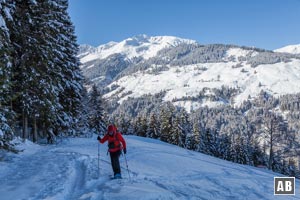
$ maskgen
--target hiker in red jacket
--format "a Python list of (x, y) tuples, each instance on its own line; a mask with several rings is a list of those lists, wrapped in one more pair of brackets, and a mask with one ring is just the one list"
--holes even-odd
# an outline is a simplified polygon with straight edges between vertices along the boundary
[(108, 150), (110, 153), (111, 162), (112, 168), (114, 172), (114, 178), (121, 178), (121, 170), (119, 160), (121, 153), (122, 149), (125, 155), (126, 153), (126, 143), (120, 132), (118, 132), (116, 126), (114, 125), (109, 125), (108, 128), (108, 130), (104, 137), (101, 139), (98, 135), (97, 139), (100, 143), (104, 143), (104, 142), (108, 141)]

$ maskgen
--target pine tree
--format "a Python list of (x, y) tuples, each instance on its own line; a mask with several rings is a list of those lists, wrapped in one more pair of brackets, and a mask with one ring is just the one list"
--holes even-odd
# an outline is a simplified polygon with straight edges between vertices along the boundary
[(89, 108), (89, 98), (88, 93), (85, 87), (84, 87), (81, 94), (82, 98), (81, 102), (82, 102), (80, 109), (80, 112), (78, 120), (78, 125), (80, 132), (81, 135), (85, 135), (86, 137), (90, 132), (91, 134), (91, 130), (89, 130), (88, 117), (89, 119), (89, 113), (91, 110)]
[[(285, 145), (283, 145), (284, 143), (285, 138), (287, 138), (287, 124), (285, 123), (284, 122), (282, 117), (270, 112), (267, 112), (264, 118), (263, 123), (263, 129), (262, 131), (264, 135), (264, 138), (269, 150), (268, 155), (269, 156), (268, 161), (268, 168), (273, 170), (276, 168), (275, 165), (275, 157), (282, 156), (284, 156), (280, 153), (279, 152), (283, 149)], [(277, 164), (282, 159), (278, 158), (277, 158)]]
[(7, 27), (6, 23), (13, 20), (10, 16), (11, 8), (11, 4), (4, 0), (0, 0), (0, 94), (1, 92), (0, 99), (0, 149), (3, 148), (8, 150), (12, 148), (11, 147), (10, 141), (13, 137), (12, 123), (9, 122), (9, 120), (12, 120), (13, 113), (9, 105), (12, 97), (10, 92), (12, 83), (10, 78), (11, 76), (11, 59), (10, 55), (11, 47), (11, 43), (9, 37), (9, 31)]
[(190, 121), (189, 120), (189, 116), (185, 109), (181, 109), (180, 114), (179, 113), (180, 117), (179, 125), (181, 129), (180, 136), (180, 142), (179, 146), (181, 147), (185, 147), (186, 142), (186, 138), (189, 133), (191, 133), (192, 130)]
[(76, 42), (75, 32), (74, 27), (67, 12), (68, 4), (68, 0), (49, 0), (51, 6), (56, 15), (55, 14), (55, 19), (53, 24), (59, 32), (55, 47), (58, 51), (54, 53), (58, 58), (56, 61), (56, 65), (60, 66), (61, 70), (62, 81), (60, 84), (62, 90), (59, 95), (60, 104), (62, 105), (63, 109), (61, 109), (62, 115), (66, 116), (67, 125), (67, 129), (76, 129), (77, 118), (79, 114), (79, 108), (81, 104), (81, 94), (83, 78), (79, 66), (79, 61), (76, 56), (78, 51), (78, 46)]
[(232, 160), (232, 146), (230, 138), (231, 137), (226, 134), (222, 134), (218, 139), (217, 146), (217, 153), (218, 153), (217, 157), (227, 160)]
[(145, 115), (142, 115), (141, 119), (141, 123), (140, 132), (141, 133), (140, 136), (144, 137), (148, 136), (146, 135), (148, 127), (147, 123), (147, 119)]
[(199, 150), (200, 138), (200, 132), (198, 123), (194, 122), (193, 124), (193, 128), (191, 133), (187, 134), (186, 141), (186, 145), (185, 145), (187, 149), (193, 150), (197, 150), (197, 151)]
[(123, 133), (121, 134), (128, 134), (128, 130), (130, 126), (130, 120), (128, 119), (129, 118), (124, 115), (126, 114), (121, 114), (117, 113), (119, 114), (114, 115), (114, 120), (111, 121), (114, 121), (117, 126), (119, 131)]
[(147, 137), (153, 138), (156, 139), (160, 137), (159, 128), (159, 126), (156, 115), (152, 112), (150, 115), (149, 121), (148, 124), (147, 132), (146, 133)]
[(34, 106), (39, 100), (37, 91), (34, 87), (38, 83), (36, 74), (37, 70), (35, 67), (39, 59), (39, 53), (41, 52), (36, 52), (37, 46), (38, 44), (36, 38), (34, 38), (37, 28), (35, 26), (33, 18), (34, 18), (37, 7), (37, 3), (35, 1), (27, 0), (15, 0), (15, 7), (13, 15), (14, 22), (9, 24), (10, 36), (10, 40), (13, 41), (12, 64), (12, 81), (16, 84), (13, 84), (12, 91), (17, 97), (13, 103), (13, 108), (16, 112), (21, 113), (22, 117), (23, 125), (23, 138), (28, 138), (28, 121), (29, 115), (34, 112)]
[(74, 29), (67, 12), (67, 0), (15, 0), (14, 23), (11, 23), (9, 28), (11, 31), (10, 37), (13, 42), (13, 51), (12, 55), (13, 59), (12, 79), (15, 83), (12, 92), (18, 96), (13, 102), (13, 109), (22, 115), (23, 125), (23, 137), (28, 138), (27, 128), (30, 120), (31, 124), (34, 128), (34, 135), (33, 140), (37, 140), (37, 128), (42, 126), (46, 129), (54, 129), (55, 133), (65, 130), (70, 130), (74, 133), (76, 130), (81, 104), (82, 76), (79, 67), (79, 62), (76, 56), (78, 48), (74, 34)]
[(99, 93), (96, 86), (94, 85), (93, 84), (91, 95), (90, 93), (89, 106), (90, 109), (89, 114), (89, 127), (94, 133), (98, 134), (102, 133), (104, 134), (106, 130), (107, 124), (107, 117), (104, 108), (103, 109), (104, 102)]
[(172, 124), (170, 135), (171, 133), (171, 136), (168, 142), (175, 145), (182, 146), (184, 146), (181, 143), (181, 137), (183, 134), (182, 127), (180, 125), (180, 117), (178, 116), (177, 115)]
[(191, 133), (187, 135), (186, 139), (186, 143), (185, 145), (187, 149), (192, 150), (196, 150), (197, 146), (196, 148), (195, 141), (195, 139), (193, 134)]
[(160, 118), (159, 116), (160, 122), (160, 131), (161, 135), (160, 136), (160, 140), (167, 142), (171, 140), (170, 137), (171, 133), (172, 121), (172, 113), (168, 110), (165, 109), (167, 108), (162, 108), (160, 112)]
[(246, 152), (244, 146), (245, 148), (244, 138), (239, 135), (235, 141), (235, 144), (233, 145), (234, 151), (234, 157), (233, 161), (237, 163), (243, 164), (247, 164), (247, 159)]

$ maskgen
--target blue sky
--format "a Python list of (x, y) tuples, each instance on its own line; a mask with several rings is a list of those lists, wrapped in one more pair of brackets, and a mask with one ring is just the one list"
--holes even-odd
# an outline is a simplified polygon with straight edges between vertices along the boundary
[(69, 0), (69, 13), (74, 24), (79, 44), (89, 44), (95, 46), (106, 43), (110, 41), (120, 41), (138, 34), (145, 34), (150, 36), (163, 35), (171, 35), (195, 40), (202, 44), (210, 44), (214, 43), (231, 44), (250, 46), (268, 49), (274, 49), (291, 44), (300, 44), (300, 0)]

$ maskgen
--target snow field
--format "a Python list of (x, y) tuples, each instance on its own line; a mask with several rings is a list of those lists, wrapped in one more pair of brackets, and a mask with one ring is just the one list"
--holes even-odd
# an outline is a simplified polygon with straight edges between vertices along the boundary
[(8, 154), (0, 166), (0, 186), (1, 200), (21, 199), (32, 200), (45, 199), (50, 200), (73, 199), (88, 200), (113, 199), (213, 199), (300, 199), (299, 186), (299, 180), (296, 181), (296, 196), (273, 196), (273, 178), (280, 175), (267, 170), (243, 165), (236, 164), (199, 153), (190, 151), (152, 139), (129, 136), (125, 136), (128, 147), (127, 157), (131, 180), (128, 176), (124, 156), (120, 156), (123, 180), (110, 180), (112, 172), (109, 156), (106, 155), (107, 145), (100, 145), (100, 177), (98, 178), (97, 164), (98, 154), (97, 156), (98, 144), (95, 138), (76, 138), (65, 140), (60, 145), (41, 146), (30, 143), (21, 146), (25, 151), (19, 155)]
[[(197, 96), (203, 88), (220, 88), (224, 85), (230, 87), (237, 88), (241, 88), (241, 93), (238, 94), (234, 100), (234, 105), (239, 106), (243, 101), (248, 99), (249, 96), (256, 97), (262, 89), (263, 90), (267, 91), (277, 97), (284, 94), (297, 93), (300, 91), (300, 60), (293, 60), (292, 62), (284, 63), (278, 63), (270, 65), (260, 65), (252, 69), (250, 65), (244, 65), (244, 67), (240, 68), (231, 68), (236, 62), (218, 63), (212, 63), (198, 64), (179, 67), (180, 66), (171, 67), (166, 71), (162, 71), (159, 75), (149, 74), (141, 72), (138, 72), (132, 75), (125, 76), (107, 86), (118, 84), (120, 87), (103, 96), (108, 99), (112, 96), (121, 96), (131, 91), (133, 92), (123, 97), (118, 101), (121, 103), (129, 97), (139, 97), (146, 94), (155, 94), (165, 90), (167, 92), (164, 98), (165, 101), (171, 101), (175, 98), (179, 98), (189, 96)], [(199, 107), (199, 102), (187, 102), (183, 104), (175, 102), (174, 104), (181, 105), (188, 111)], [(214, 106), (224, 104), (224, 102), (203, 102), (202, 105)], [(208, 69), (204, 71), (196, 69), (203, 67)], [(246, 72), (241, 72), (241, 68), (243, 68)], [(125, 89), (120, 92), (121, 87)]]

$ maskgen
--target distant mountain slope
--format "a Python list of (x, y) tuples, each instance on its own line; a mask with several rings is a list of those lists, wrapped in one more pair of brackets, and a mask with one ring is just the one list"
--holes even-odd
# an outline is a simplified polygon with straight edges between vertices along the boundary
[[(300, 92), (300, 55), (294, 54), (275, 52), (262, 49), (232, 45), (213, 44), (209, 45), (202, 45), (192, 40), (183, 39), (170, 36), (163, 36), (149, 37), (145, 35), (140, 35), (125, 40), (118, 43), (112, 42), (95, 48), (87, 45), (81, 46), (79, 54), (82, 64), (81, 68), (85, 76), (88, 80), (102, 88), (105, 94), (108, 99), (114, 99), (121, 103), (129, 97), (136, 98), (146, 94), (156, 94), (161, 92), (165, 92), (164, 101), (173, 101), (174, 104), (184, 107), (188, 110), (192, 110), (204, 105), (215, 106), (223, 104), (238, 105), (246, 99), (256, 97), (262, 89), (276, 96), (284, 94), (295, 93)], [(226, 95), (219, 95), (219, 93), (225, 90), (229, 90)]]
[(293, 54), (300, 54), (300, 44), (296, 45), (290, 45), (274, 50), (276, 52), (290, 53)]
[[(300, 199), (299, 193), (296, 187), (296, 196), (273, 197), (273, 181), (275, 176), (282, 176), (267, 170), (233, 163), (181, 148), (152, 139), (133, 136), (125, 136), (128, 145), (127, 158), (131, 180), (128, 175), (124, 156), (120, 156), (123, 180), (109, 180), (112, 173), (109, 156), (106, 155), (107, 145), (100, 145), (100, 175), (98, 179), (97, 154), (97, 143), (96, 138), (74, 138), (54, 146), (39, 146), (27, 143), (24, 152), (20, 154), (7, 156), (0, 166), (0, 191), (2, 200), (23, 199), (39, 200), (44, 199), (89, 199), (93, 200), (104, 199), (162, 199), (176, 199), (180, 200), (193, 199), (216, 199), (220, 200), (235, 199), (260, 199), (265, 200), (278, 199), (293, 200)], [(300, 181), (296, 180), (298, 186)]]

